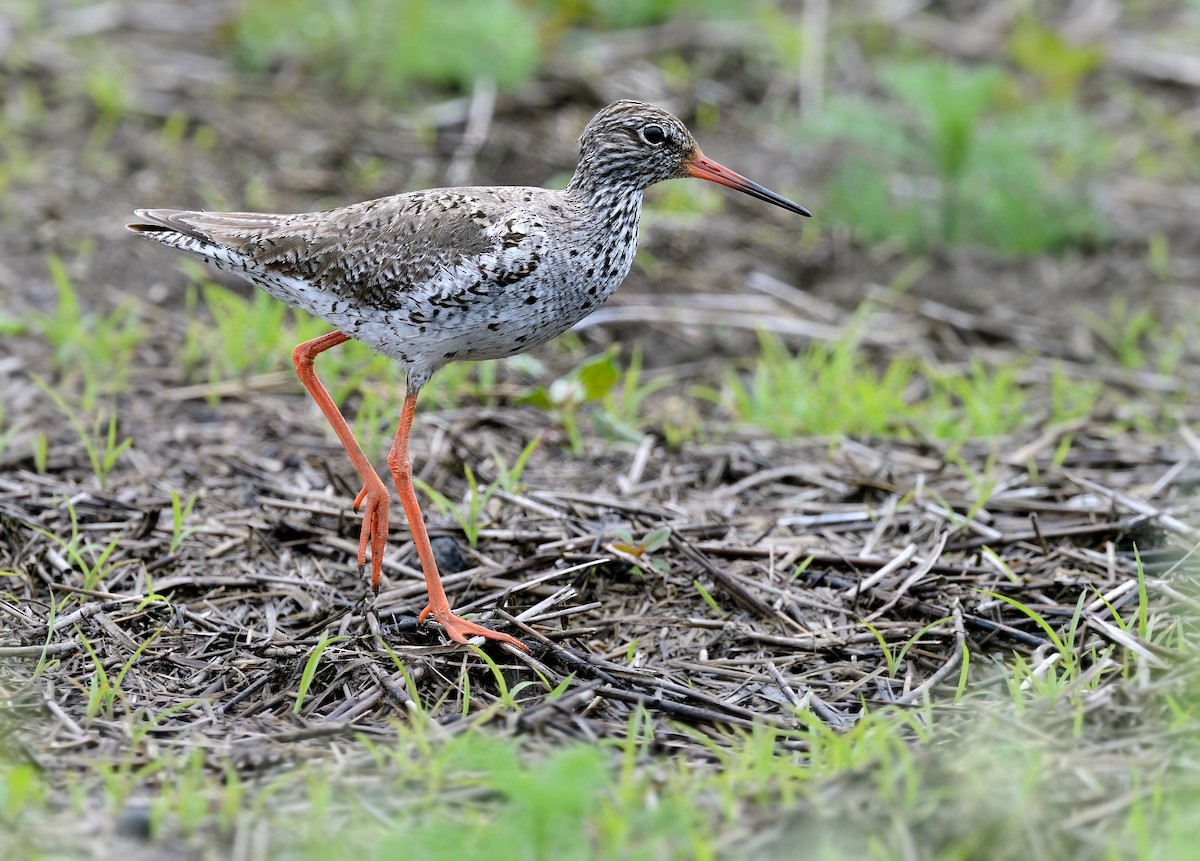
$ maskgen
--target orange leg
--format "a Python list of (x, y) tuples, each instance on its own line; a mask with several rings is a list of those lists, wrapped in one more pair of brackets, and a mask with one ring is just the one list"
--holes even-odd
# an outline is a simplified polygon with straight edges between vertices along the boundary
[(354, 510), (363, 512), (363, 522), (359, 541), (358, 562), (360, 574), (364, 568), (367, 548), (370, 543), (372, 569), (371, 588), (378, 593), (388, 528), (389, 495), (386, 487), (371, 465), (342, 415), (315, 373), (314, 364), (317, 355), (348, 340), (348, 336), (337, 330), (299, 345), (294, 349), (293, 358), (298, 376), (329, 422), (349, 456), (363, 482), (363, 487), (354, 501)]
[(430, 614), (441, 624), (448, 637), (455, 642), (466, 643), (468, 637), (479, 636), (529, 651), (520, 641), (513, 637), (461, 618), (453, 613), (442, 585), (412, 482), (412, 470), (408, 450), (408, 441), (416, 407), (417, 391), (409, 391), (406, 395), (397, 432), (387, 459), (411, 532), (425, 578), (430, 601), (417, 620), (422, 623)]

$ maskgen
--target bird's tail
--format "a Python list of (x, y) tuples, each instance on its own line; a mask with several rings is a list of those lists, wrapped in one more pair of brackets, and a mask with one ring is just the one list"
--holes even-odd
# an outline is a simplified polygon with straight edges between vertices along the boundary
[(257, 229), (262, 227), (263, 216), (257, 214), (219, 213), (165, 209), (137, 209), (134, 214), (141, 220), (126, 225), (128, 229), (158, 243), (190, 252), (219, 266), (245, 268), (249, 262), (247, 245), (252, 241)]

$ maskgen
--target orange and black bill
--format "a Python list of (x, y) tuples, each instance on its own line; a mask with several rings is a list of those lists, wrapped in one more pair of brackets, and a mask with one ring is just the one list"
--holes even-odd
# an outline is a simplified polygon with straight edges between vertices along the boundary
[(811, 213), (804, 207), (756, 183), (697, 152), (696, 156), (683, 162), (688, 176), (711, 181), (737, 190), (756, 198), (804, 216), (811, 217)]

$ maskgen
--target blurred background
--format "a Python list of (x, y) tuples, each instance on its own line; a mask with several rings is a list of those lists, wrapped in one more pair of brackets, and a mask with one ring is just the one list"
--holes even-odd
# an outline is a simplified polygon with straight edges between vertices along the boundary
[[(182, 2), (9, 0), (0, 11), (0, 302), (0, 325), (10, 334), (48, 334), (61, 374), (87, 374), (71, 366), (106, 366), (102, 379), (79, 381), (93, 395), (119, 391), (137, 354), (181, 367), (192, 384), (287, 368), (287, 349), (236, 361), (237, 332), (221, 330), (220, 318), (241, 320), (249, 339), (277, 338), (282, 318), (252, 316), (250, 288), (224, 281), (234, 292), (209, 290), (215, 274), (137, 242), (121, 228), (135, 206), (292, 211), (318, 209), (417, 188), (469, 184), (564, 185), (573, 169), (579, 132), (598, 107), (625, 96), (659, 103), (685, 118), (710, 156), (810, 207), (818, 217), (803, 222), (703, 183), (671, 182), (651, 189), (636, 268), (618, 297), (570, 338), (484, 373), (466, 370), (431, 401), (527, 396), (617, 341), (623, 368), (633, 355), (666, 386), (704, 384), (711, 395), (701, 408), (665, 393), (647, 423), (687, 435), (710, 417), (754, 422), (720, 362), (762, 355), (763, 347), (852, 342), (878, 365), (899, 358), (955, 375), (1016, 358), (1053, 359), (1084, 393), (1074, 413), (1123, 409), (1104, 397), (1124, 386), (1182, 395), (1176, 371), (1197, 350), (1191, 284), (1200, 266), (1199, 6), (1196, 0), (1031, 2), (1016, 0), (925, 0), (711, 2), (615, 0), (368, 0), (317, 4), (293, 0)], [(78, 313), (109, 340), (92, 355), (52, 321), (67, 286)], [(792, 416), (774, 431), (786, 435), (824, 430), (817, 414)], [(1152, 422), (1164, 403), (1140, 403), (1126, 410)], [(889, 430), (851, 417), (847, 432)], [(1029, 411), (1017, 408), (1006, 425), (978, 432), (1012, 430)]]

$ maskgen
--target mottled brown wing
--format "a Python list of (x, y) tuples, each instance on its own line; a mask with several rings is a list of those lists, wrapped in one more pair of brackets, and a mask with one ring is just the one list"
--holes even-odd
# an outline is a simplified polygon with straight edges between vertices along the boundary
[[(139, 210), (137, 214), (149, 224), (129, 226), (142, 232), (166, 229), (237, 252), (253, 266), (279, 275), (303, 279), (316, 288), (365, 308), (388, 310), (404, 306), (406, 295), (421, 289), (447, 270), (457, 270), (460, 277), (509, 285), (535, 271), (539, 258), (523, 259), (503, 232), (492, 231), (519, 208), (520, 201), (488, 189), (417, 192), (383, 198), (328, 211), (293, 215), (160, 210)], [(470, 263), (488, 255), (492, 265), (470, 268)], [(460, 284), (465, 291), (482, 285)]]

